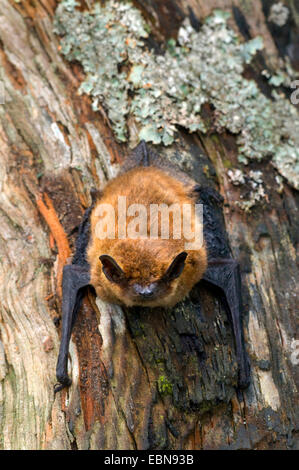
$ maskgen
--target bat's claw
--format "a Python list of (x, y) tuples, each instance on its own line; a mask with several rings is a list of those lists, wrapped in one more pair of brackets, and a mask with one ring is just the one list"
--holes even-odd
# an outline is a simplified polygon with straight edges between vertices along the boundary
[(57, 376), (59, 383), (57, 383), (54, 387), (54, 394), (55, 394), (65, 388), (70, 386), (72, 382), (72, 380), (66, 375), (62, 375), (64, 376)]
[(97, 189), (93, 187), (92, 187), (90, 191), (90, 195), (92, 200), (92, 203), (93, 205), (100, 196), (101, 192)]

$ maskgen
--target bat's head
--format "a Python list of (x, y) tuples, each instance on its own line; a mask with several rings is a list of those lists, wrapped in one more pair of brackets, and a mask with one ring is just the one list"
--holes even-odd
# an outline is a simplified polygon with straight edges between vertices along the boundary
[(204, 246), (199, 247), (202, 233), (201, 221), (197, 214), (193, 198), (189, 197), (189, 188), (157, 168), (149, 167), (133, 169), (109, 182), (91, 216), (91, 240), (88, 250), (88, 260), (90, 265), (91, 283), (95, 288), (98, 296), (103, 300), (112, 303), (124, 304), (128, 306), (171, 307), (184, 298), (196, 282), (200, 280), (206, 267), (206, 252)]
[(178, 279), (183, 271), (187, 254), (186, 252), (181, 252), (174, 258), (164, 273), (160, 276), (151, 276), (147, 275), (142, 277), (139, 276), (133, 277), (129, 275), (128, 270), (122, 269), (115, 259), (110, 256), (105, 254), (100, 256), (100, 260), (102, 264), (102, 271), (108, 282), (105, 283), (109, 290), (112, 290), (114, 295), (118, 293), (117, 297), (126, 305), (153, 306), (151, 307), (164, 305), (173, 292), (173, 287), (174, 281)]
[(185, 251), (173, 252), (168, 249), (162, 249), (157, 252), (153, 249), (149, 250), (135, 242), (132, 246), (126, 243), (124, 252), (118, 245), (117, 255), (104, 253), (99, 256), (100, 279), (98, 285), (100, 285), (99, 294), (104, 300), (129, 306), (145, 306), (150, 307), (165, 306), (173, 306), (185, 296), (202, 275), (205, 267), (201, 265), (194, 253)]

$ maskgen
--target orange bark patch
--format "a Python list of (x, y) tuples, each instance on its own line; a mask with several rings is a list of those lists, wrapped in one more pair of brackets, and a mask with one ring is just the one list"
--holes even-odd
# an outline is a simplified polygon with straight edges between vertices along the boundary
[(47, 194), (48, 193), (42, 193), (36, 202), (39, 210), (49, 227), (52, 235), (56, 243), (58, 251), (58, 258), (57, 281), (57, 292), (60, 297), (62, 296), (62, 276), (63, 268), (66, 263), (67, 259), (71, 256), (71, 252), (66, 234), (60, 222), (53, 205), (51, 200)]

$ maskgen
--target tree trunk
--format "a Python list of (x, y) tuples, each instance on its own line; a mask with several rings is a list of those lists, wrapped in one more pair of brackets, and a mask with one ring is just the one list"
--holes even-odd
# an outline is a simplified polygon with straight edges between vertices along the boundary
[[(5, 101), (0, 107), (1, 170), (0, 217), (1, 282), (0, 287), (0, 449), (282, 449), (298, 447), (298, 386), (296, 302), (298, 271), (296, 255), (298, 236), (298, 193), (286, 182), (281, 182), (278, 192), (275, 170), (268, 159), (250, 165), (252, 169), (262, 171), (269, 201), (267, 205), (259, 204), (247, 213), (234, 203), (240, 199), (240, 187), (234, 186), (228, 176), (227, 167), (238, 167), (236, 137), (228, 132), (210, 134), (179, 132), (179, 140), (169, 147), (158, 146), (161, 158), (174, 160), (200, 183), (216, 187), (224, 198), (224, 216), (234, 257), (240, 261), (242, 271), (245, 339), (251, 362), (252, 375), (250, 387), (241, 394), (236, 392), (237, 368), (232, 334), (225, 311), (215, 296), (202, 285), (193, 290), (190, 297), (170, 312), (161, 309), (150, 314), (134, 309), (126, 310), (105, 304), (89, 293), (78, 316), (70, 348), (71, 387), (54, 396), (55, 368), (59, 344), (61, 296), (61, 269), (73, 249), (77, 228), (84, 210), (90, 203), (89, 191), (94, 186), (99, 187), (116, 173), (116, 168), (130, 151), (127, 145), (117, 143), (104, 110), (95, 112), (87, 95), (78, 96), (78, 89), (84, 77), (83, 68), (76, 62), (69, 63), (59, 54), (59, 37), (53, 33), (53, 18), (57, 5), (55, 0), (0, 0), (0, 39), (1, 73)], [(194, 15), (202, 20), (216, 7), (232, 11), (231, 25), (240, 35), (263, 36), (265, 48), (252, 68), (245, 72), (257, 80), (264, 63), (278, 68), (278, 57), (298, 41), (299, 11), (296, 1), (285, 1), (290, 11), (289, 35), (280, 33), (267, 18), (273, 1), (191, 0), (137, 1), (133, 2), (151, 24), (153, 37), (159, 42), (176, 36), (179, 27), (191, 7)], [(295, 69), (299, 58), (292, 54), (292, 64)], [(80, 6), (86, 10), (91, 2), (86, 2)]]

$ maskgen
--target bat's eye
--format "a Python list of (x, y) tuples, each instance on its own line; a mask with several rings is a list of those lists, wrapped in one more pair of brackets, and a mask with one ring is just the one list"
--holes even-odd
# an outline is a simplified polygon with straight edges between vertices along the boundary
[(111, 256), (107, 255), (101, 255), (99, 258), (102, 264), (102, 268), (103, 272), (109, 281), (116, 283), (118, 283), (122, 281), (125, 277), (125, 273), (117, 263)]
[(187, 254), (186, 252), (181, 252), (180, 254), (176, 256), (170, 265), (166, 272), (162, 278), (165, 281), (171, 281), (179, 277), (183, 271)]

